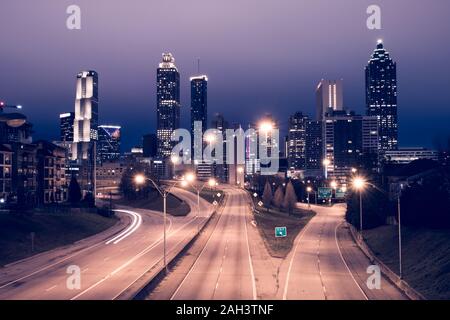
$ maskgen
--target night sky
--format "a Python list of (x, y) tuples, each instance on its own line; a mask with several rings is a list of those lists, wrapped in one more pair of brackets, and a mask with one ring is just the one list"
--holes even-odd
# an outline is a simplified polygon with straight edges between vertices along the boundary
[[(59, 139), (59, 113), (74, 110), (75, 78), (78, 71), (92, 69), (99, 73), (100, 124), (118, 124), (123, 126), (123, 151), (139, 143), (141, 134), (155, 131), (156, 87), (156, 68), (163, 52), (172, 52), (181, 75), (182, 125), (189, 128), (189, 77), (196, 72), (196, 59), (201, 58), (201, 71), (209, 76), (209, 116), (221, 111), (230, 122), (246, 123), (255, 121), (266, 112), (271, 113), (286, 127), (288, 115), (300, 110), (315, 117), (315, 86), (321, 78), (344, 78), (344, 107), (361, 113), (365, 111), (364, 82), (364, 68), (379, 38), (384, 39), (385, 46), (398, 65), (400, 146), (432, 146), (437, 137), (449, 137), (450, 130), (450, 1), (446, 0), (229, 0), (180, 0), (176, 1), (136, 0), (124, 1), (102, 0), (2, 0), (0, 6), (0, 100), (24, 105), (24, 112), (35, 127), (35, 138)], [(366, 9), (372, 3), (382, 7), (382, 30), (368, 30), (366, 26)], [(82, 30), (66, 29), (66, 7), (72, 4), (80, 5), (82, 12)]]

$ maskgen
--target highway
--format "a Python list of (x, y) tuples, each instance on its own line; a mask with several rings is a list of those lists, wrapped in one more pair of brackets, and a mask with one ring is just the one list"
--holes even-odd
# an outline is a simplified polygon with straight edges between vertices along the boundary
[(356, 246), (348, 234), (348, 230), (344, 229), (345, 205), (336, 205), (332, 207), (311, 206), (317, 214), (304, 229), (295, 241), (294, 248), (286, 261), (285, 276), (285, 283), (283, 293), (283, 299), (300, 300), (338, 300), (405, 299), (404, 295), (391, 283), (382, 276), (380, 289), (369, 289), (366, 284), (369, 274), (365, 273), (371, 263), (363, 253)]
[[(123, 208), (117, 213), (121, 219), (119, 224), (102, 233), (81, 241), (75, 244), (47, 252), (12, 264), (0, 269), (0, 300), (11, 299), (47, 299), (52, 300), (99, 299), (103, 300), (120, 299), (139, 278), (157, 266), (162, 264), (163, 248), (162, 242), (163, 228), (162, 213), (147, 210)], [(182, 189), (175, 189), (174, 193), (188, 203), (191, 207), (191, 212), (185, 217), (173, 217), (168, 215), (168, 228), (167, 249), (169, 253), (187, 243), (196, 233), (200, 225), (205, 223), (208, 216), (212, 213), (213, 207), (201, 198), (201, 212), (197, 218), (197, 195)], [(80, 281), (80, 288), (74, 288), (70, 271), (79, 268), (81, 274)]]
[(170, 298), (174, 300), (185, 299), (192, 299), (215, 300), (219, 299), (246, 300), (251, 300), (257, 297), (255, 280), (247, 232), (246, 217), (249, 213), (249, 199), (244, 190), (233, 188), (224, 188), (227, 195), (224, 208), (213, 232), (193, 265)]

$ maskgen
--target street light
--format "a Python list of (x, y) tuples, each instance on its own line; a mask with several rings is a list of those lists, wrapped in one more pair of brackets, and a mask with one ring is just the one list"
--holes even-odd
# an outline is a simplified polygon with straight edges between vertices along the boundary
[(310, 193), (312, 190), (312, 189), (309, 185), (306, 190), (307, 190), (308, 196), (307, 195), (308, 206), (309, 210), (311, 208), (310, 201)]
[(262, 122), (259, 126), (259, 128), (262, 132), (267, 133), (268, 133), (273, 130), (273, 124), (270, 122), (264, 121), (266, 122)]
[[(211, 178), (205, 183), (199, 186), (197, 186), (193, 183), (196, 179), (195, 175), (192, 173), (190, 173), (186, 174), (185, 179), (186, 183), (181, 184), (187, 186), (189, 183), (192, 187), (197, 193), (197, 214), (196, 219), (199, 217), (200, 213), (200, 194), (202, 191), (207, 185), (211, 187), (214, 186), (218, 185), (218, 184), (215, 179)], [(196, 225), (199, 227), (199, 224)]]
[(167, 197), (173, 187), (177, 186), (175, 185), (180, 181), (177, 181), (172, 185), (168, 188), (163, 188), (160, 186), (158, 186), (154, 180), (142, 174), (139, 174), (134, 177), (135, 183), (139, 185), (144, 184), (147, 180), (151, 182), (163, 198), (163, 221), (164, 219), (163, 226), (164, 224), (163, 233), (163, 260), (165, 272), (168, 273), (168, 268), (166, 258), (166, 231), (167, 209)]
[(207, 134), (205, 137), (205, 141), (211, 144), (215, 142), (216, 140), (216, 136), (213, 134)]
[(360, 209), (360, 237), (361, 241), (363, 237), (363, 221), (362, 196), (362, 192), (364, 189), (366, 185), (366, 182), (364, 178), (362, 177), (355, 177), (353, 180), (353, 188), (358, 191), (359, 191)]

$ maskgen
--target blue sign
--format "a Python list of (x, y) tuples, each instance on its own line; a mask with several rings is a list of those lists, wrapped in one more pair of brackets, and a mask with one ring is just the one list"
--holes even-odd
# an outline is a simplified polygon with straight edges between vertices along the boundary
[(286, 237), (287, 235), (287, 228), (285, 227), (276, 227), (275, 230), (275, 237), (277, 238)]

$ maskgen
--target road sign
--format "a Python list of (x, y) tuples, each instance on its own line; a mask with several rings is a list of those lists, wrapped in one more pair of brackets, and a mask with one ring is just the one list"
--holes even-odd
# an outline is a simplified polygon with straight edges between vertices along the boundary
[(338, 199), (343, 199), (347, 196), (346, 195), (345, 189), (339, 188), (337, 190), (336, 188), (335, 197)]
[(217, 206), (218, 204), (217, 200), (216, 202), (215, 200), (213, 203), (214, 206)]
[(321, 199), (331, 199), (332, 197), (332, 188), (323, 187), (319, 187), (318, 190), (318, 198)]
[(287, 228), (285, 227), (276, 227), (275, 230), (275, 236), (276, 238), (285, 237), (287, 236)]
[(258, 204), (261, 208), (263, 206), (263, 202), (261, 201), (259, 201)]

